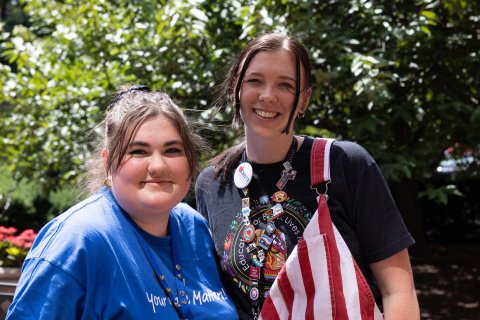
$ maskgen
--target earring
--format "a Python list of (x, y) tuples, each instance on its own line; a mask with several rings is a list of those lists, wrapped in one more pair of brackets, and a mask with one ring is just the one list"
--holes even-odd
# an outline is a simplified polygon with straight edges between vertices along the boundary
[(111, 182), (109, 178), (110, 177), (105, 177), (103, 181), (103, 184), (107, 187), (111, 187)]
[(300, 112), (297, 114), (297, 118), (302, 119), (300, 118), (304, 118), (305, 114), (305, 112)]

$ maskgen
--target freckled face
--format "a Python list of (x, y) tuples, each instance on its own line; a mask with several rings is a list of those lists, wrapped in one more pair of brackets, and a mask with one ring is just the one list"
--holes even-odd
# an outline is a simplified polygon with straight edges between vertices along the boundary
[[(261, 137), (265, 138), (281, 135), (282, 129), (286, 126), (295, 97), (296, 78), (295, 63), (295, 57), (291, 52), (284, 50), (272, 52), (261, 52), (255, 55), (248, 66), (242, 83), (240, 95), (241, 115), (244, 123), (247, 136)], [(296, 109), (295, 116), (300, 110), (299, 106), (306, 106), (309, 97), (305, 91), (300, 94), (299, 102)], [(299, 88), (303, 88), (304, 85), (303, 80)], [(300, 78), (303, 79), (303, 70)]]
[(128, 147), (122, 163), (116, 172), (112, 173), (112, 192), (120, 205), (136, 222), (141, 221), (146, 222), (151, 218), (156, 219), (160, 216), (167, 217), (174, 206), (184, 199), (189, 189), (191, 180), (189, 165), (184, 149), (184, 145), (179, 133), (169, 120), (162, 115), (160, 115), (146, 120), (138, 129)]

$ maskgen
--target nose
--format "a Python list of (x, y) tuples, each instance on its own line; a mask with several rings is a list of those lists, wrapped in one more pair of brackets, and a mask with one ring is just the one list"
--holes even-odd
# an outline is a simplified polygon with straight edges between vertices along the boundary
[(162, 174), (167, 169), (167, 165), (162, 155), (158, 153), (153, 153), (155, 154), (152, 154), (149, 160), (148, 169), (150, 175), (154, 176), (160, 174)]
[(259, 97), (260, 101), (267, 103), (272, 103), (276, 101), (276, 96), (274, 91), (272, 87), (268, 85), (264, 85), (261, 90), (260, 95)]

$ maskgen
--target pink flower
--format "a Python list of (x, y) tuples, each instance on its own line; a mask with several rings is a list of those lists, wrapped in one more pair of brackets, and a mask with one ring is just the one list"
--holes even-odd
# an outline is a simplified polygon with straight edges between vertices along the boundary
[(1, 241), (10, 236), (13, 236), (17, 231), (17, 229), (13, 227), (9, 227), (7, 228), (3, 226), (0, 226), (0, 241)]
[(17, 229), (13, 227), (7, 228), (3, 226), (0, 226), (0, 266), (21, 266), (37, 235), (35, 231), (31, 229), (27, 229), (23, 231), (19, 235), (15, 235)]

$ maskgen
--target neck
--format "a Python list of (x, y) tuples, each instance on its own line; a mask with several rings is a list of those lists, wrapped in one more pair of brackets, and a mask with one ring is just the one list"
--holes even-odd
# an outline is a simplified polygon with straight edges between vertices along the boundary
[(246, 133), (246, 150), (247, 156), (249, 160), (259, 164), (266, 164), (279, 162), (284, 160), (292, 142), (293, 137), (292, 133), (287, 135), (283, 134), (280, 136), (273, 138), (269, 138), (249, 137)]

